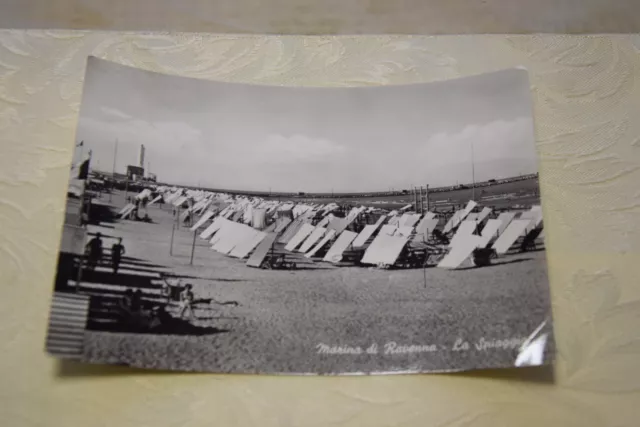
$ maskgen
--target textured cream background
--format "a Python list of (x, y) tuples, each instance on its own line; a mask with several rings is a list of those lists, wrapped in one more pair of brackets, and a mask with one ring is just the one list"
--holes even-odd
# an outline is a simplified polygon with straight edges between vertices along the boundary
[[(357, 37), (331, 38), (141, 34), (23, 31), (0, 31), (0, 343), (0, 417), (3, 426), (188, 426), (194, 425), (317, 426), (368, 425), (411, 426), (637, 426), (640, 415), (640, 211), (640, 36), (569, 37), (553, 36)], [(258, 377), (152, 373), (125, 369), (60, 365), (43, 353), (45, 327), (62, 216), (85, 60), (88, 54), (147, 69), (215, 80), (272, 84), (341, 86), (390, 84), (432, 81), (522, 65), (531, 71), (552, 292), (559, 355), (553, 384), (548, 370), (496, 371), (476, 374), (346, 378)]]
[(1, 0), (0, 5), (0, 28), (53, 28), (140, 31), (161, 31), (165, 30), (199, 32), (295, 34), (455, 34), (490, 33), (627, 33), (640, 31), (640, 3), (636, 0), (320, 0), (66, 0)]

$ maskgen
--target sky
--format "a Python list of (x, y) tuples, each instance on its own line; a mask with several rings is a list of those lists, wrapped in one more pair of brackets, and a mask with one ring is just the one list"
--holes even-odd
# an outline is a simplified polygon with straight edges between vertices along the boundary
[(137, 165), (140, 145), (146, 145), (145, 166), (163, 182), (223, 189), (300, 192), (340, 192), (381, 191), (424, 185), (436, 187), (502, 178), (537, 172), (537, 167), (528, 76), (526, 70), (514, 69), (435, 83), (347, 88), (324, 88), (269, 86), (217, 82), (151, 73), (91, 57), (88, 62), (76, 139), (93, 151), (92, 164), (95, 169), (111, 171), (114, 161), (115, 143), (117, 139), (116, 172), (124, 173), (127, 165)]

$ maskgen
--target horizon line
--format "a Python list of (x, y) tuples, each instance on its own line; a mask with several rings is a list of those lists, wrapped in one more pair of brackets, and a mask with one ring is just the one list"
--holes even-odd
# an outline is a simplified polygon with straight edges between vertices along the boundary
[[(406, 191), (410, 194), (413, 189), (424, 189), (428, 188), (424, 186), (412, 186), (408, 188), (392, 188), (384, 190), (366, 191), (338, 191), (322, 192), (288, 191), (254, 190), (228, 189), (214, 188), (206, 185), (192, 184), (194, 185), (163, 182), (144, 181), (138, 182), (132, 182), (130, 183), (137, 184), (187, 188), (213, 192), (243, 195), (251, 195), (256, 194), (269, 196), (290, 195), (298, 196), (302, 195), (310, 197), (313, 196), (350, 196), (365, 195), (369, 194), (376, 195), (388, 193), (396, 193)], [(450, 190), (458, 188), (462, 189), (466, 188), (470, 189), (476, 187), (485, 186), (494, 181), (497, 183), (505, 182), (516, 179), (529, 179), (540, 176), (538, 172), (524, 174), (503, 178), (497, 178), (488, 180), (466, 183), (460, 183), (449, 185), (434, 187), (428, 187), (429, 191), (433, 191)], [(109, 176), (113, 176), (113, 172), (105, 172), (92, 169), (92, 173), (97, 173)], [(117, 172), (115, 173), (119, 175), (127, 175)]]

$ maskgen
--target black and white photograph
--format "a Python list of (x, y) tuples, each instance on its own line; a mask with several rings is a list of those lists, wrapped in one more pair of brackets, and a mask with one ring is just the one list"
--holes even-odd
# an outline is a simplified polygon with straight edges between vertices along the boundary
[(86, 362), (172, 370), (267, 374), (353, 374), (445, 372), (551, 364), (554, 344), (530, 82), (526, 69), (516, 68), (437, 82), (367, 87), (296, 87), (220, 82), (154, 73), (89, 56), (73, 150), (46, 346), (52, 356)]

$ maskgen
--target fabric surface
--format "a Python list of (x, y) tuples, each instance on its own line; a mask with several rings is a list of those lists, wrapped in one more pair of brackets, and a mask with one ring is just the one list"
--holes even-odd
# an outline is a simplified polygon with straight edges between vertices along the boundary
[(261, 0), (180, 0), (111, 0), (107, 2), (99, 0), (4, 0), (0, 10), (0, 28), (55, 28), (133, 31), (163, 31), (169, 28), (175, 31), (231, 33), (312, 34), (445, 34), (492, 33), (626, 33), (640, 31), (640, 4), (635, 0), (434, 0)]
[[(640, 283), (640, 229), (637, 225), (640, 208), (640, 36), (561, 36), (357, 37), (331, 38), (133, 34), (56, 31), (0, 31), (0, 277), (4, 297), (0, 301), (2, 363), (0, 367), (0, 418), (3, 426), (207, 426), (214, 425), (259, 426), (351, 426), (372, 425), (465, 427), (470, 426), (557, 426), (578, 427), (635, 426), (640, 418)], [(43, 352), (59, 240), (85, 60), (88, 54), (134, 66), (169, 73), (209, 79), (266, 84), (333, 86), (396, 84), (434, 81), (521, 65), (529, 68), (533, 93), (545, 230), (558, 357), (554, 372), (543, 369), (504, 370), (463, 374), (334, 378), (234, 376), (166, 373), (56, 362)]]
[(341, 261), (343, 253), (351, 243), (357, 236), (357, 233), (344, 230), (338, 237), (333, 244), (329, 249), (325, 255), (323, 259), (324, 261), (336, 263)]
[(397, 235), (392, 236), (382, 233), (377, 235), (365, 252), (361, 260), (361, 263), (366, 264), (381, 264), (390, 266), (394, 264), (408, 240), (408, 236), (397, 233)]

